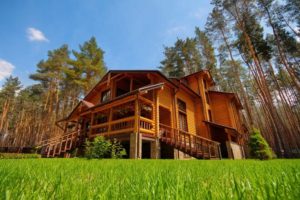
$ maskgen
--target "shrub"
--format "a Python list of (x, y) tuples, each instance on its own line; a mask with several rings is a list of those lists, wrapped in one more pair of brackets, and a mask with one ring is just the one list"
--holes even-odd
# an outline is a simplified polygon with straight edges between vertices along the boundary
[(121, 158), (127, 155), (126, 151), (123, 147), (120, 142), (115, 139), (114, 139), (111, 144), (112, 144), (110, 150), (111, 158), (118, 159), (116, 158)]
[(263, 137), (260, 132), (259, 130), (254, 128), (251, 133), (249, 143), (250, 149), (250, 153), (253, 158), (258, 158), (256, 159), (264, 160), (271, 159), (275, 157), (275, 155), (267, 142)]
[(108, 140), (107, 140), (102, 136), (98, 137), (97, 137), (92, 141), (86, 141), (85, 148), (85, 157), (89, 159), (95, 158), (93, 159), (110, 158), (121, 158), (126, 155), (126, 151), (125, 150), (120, 143), (115, 138), (112, 142)]
[(24, 159), (39, 158), (42, 156), (38, 154), (30, 154), (14, 153), (0, 153), (0, 159)]

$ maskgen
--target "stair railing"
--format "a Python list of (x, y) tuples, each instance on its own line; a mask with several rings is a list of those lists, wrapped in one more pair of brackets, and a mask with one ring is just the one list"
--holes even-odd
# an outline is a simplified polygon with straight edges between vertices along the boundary
[(195, 135), (185, 131), (176, 129), (171, 127), (164, 124), (160, 124), (160, 138), (164, 141), (179, 149), (185, 153), (190, 155), (193, 156), (200, 157), (198, 154), (202, 157), (211, 158), (221, 158), (220, 149), (220, 143), (217, 142), (197, 135)]

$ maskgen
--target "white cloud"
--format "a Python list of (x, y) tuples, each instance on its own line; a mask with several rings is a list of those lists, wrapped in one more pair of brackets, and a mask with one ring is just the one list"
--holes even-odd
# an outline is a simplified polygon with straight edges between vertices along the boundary
[(4, 79), (4, 78), (9, 76), (13, 73), (12, 72), (14, 69), (15, 68), (13, 64), (12, 64), (7, 61), (0, 58), (0, 81)]
[(30, 41), (46, 42), (50, 42), (49, 41), (45, 36), (43, 32), (35, 28), (33, 28), (31, 27), (27, 29), (27, 36)]
[(190, 13), (190, 17), (191, 17), (198, 20), (206, 20), (207, 16), (209, 12), (209, 9), (206, 9), (200, 8), (195, 11)]
[(188, 29), (184, 26), (177, 26), (173, 27), (167, 30), (167, 34), (170, 35), (176, 35), (185, 34), (187, 30)]

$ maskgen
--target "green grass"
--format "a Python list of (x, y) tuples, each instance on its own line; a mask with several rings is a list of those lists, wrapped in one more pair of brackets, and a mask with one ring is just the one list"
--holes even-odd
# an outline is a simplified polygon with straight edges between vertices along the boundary
[(0, 153), (0, 159), (22, 159), (35, 158), (39, 158), (42, 156), (39, 154), (35, 154), (31, 153), (33, 154), (16, 153)]
[(74, 159), (27, 159), (19, 160), (5, 159), (0, 161), (0, 199), (111, 199), (232, 199), (300, 199), (300, 160), (282, 160), (260, 161), (249, 160), (243, 161), (233, 161), (229, 160), (215, 161), (207, 161), (191, 160), (187, 161), (173, 160), (96, 160)]

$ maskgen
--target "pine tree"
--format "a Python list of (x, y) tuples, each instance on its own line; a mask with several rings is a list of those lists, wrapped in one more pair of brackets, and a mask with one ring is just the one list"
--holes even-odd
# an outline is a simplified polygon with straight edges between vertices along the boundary
[(1, 137), (8, 134), (9, 129), (12, 124), (12, 120), (14, 116), (14, 112), (13, 112), (15, 100), (17, 93), (21, 88), (21, 83), (18, 78), (19, 77), (15, 77), (9, 76), (11, 77), (8, 77), (3, 85), (2, 89), (0, 91), (0, 139), (2, 138)]
[(165, 52), (164, 50), (165, 58), (162, 62), (161, 60), (161, 65), (159, 68), (168, 76), (173, 77), (177, 77), (179, 78), (184, 76), (198, 71), (202, 69), (203, 67), (201, 56), (197, 48), (196, 43), (196, 39), (194, 38), (186, 38), (185, 40), (179, 39), (178, 38), (173, 47), (165, 47)]
[(79, 46), (80, 50), (79, 52), (74, 50), (72, 51), (74, 56), (75, 56), (75, 60), (69, 63), (73, 66), (73, 70), (75, 71), (74, 77), (78, 78), (75, 83), (79, 86), (78, 87), (82, 88), (83, 94), (86, 94), (100, 79), (106, 72), (107, 70), (106, 66), (103, 60), (104, 56), (104, 51), (99, 47), (95, 38), (96, 37), (92, 37), (90, 40)]

